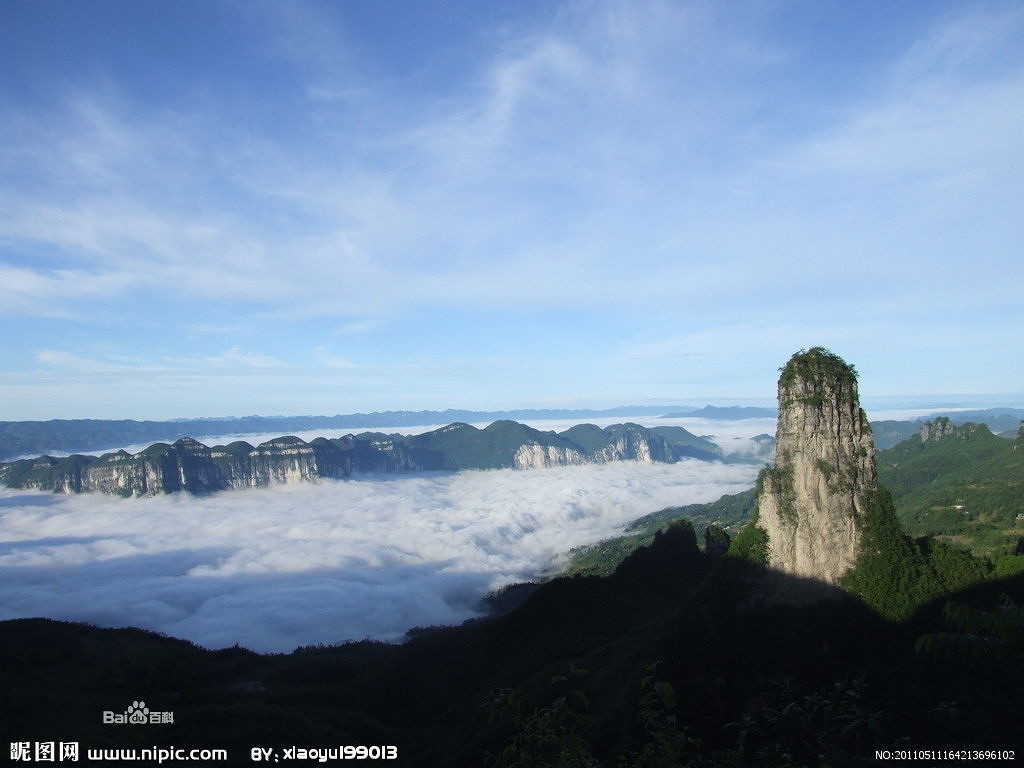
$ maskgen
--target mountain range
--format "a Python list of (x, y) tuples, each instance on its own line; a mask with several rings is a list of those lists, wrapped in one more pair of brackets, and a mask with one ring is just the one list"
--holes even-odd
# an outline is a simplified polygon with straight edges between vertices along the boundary
[(740, 406), (719, 407), (708, 405), (702, 408), (686, 410), (682, 409), (664, 414), (660, 418), (700, 418), (720, 420), (737, 420), (757, 418), (773, 418), (778, 414), (775, 408)]
[[(643, 415), (661, 418), (696, 418), (727, 420), (774, 417), (778, 411), (770, 408), (740, 406), (718, 407), (709, 405), (702, 408), (679, 406), (623, 406), (601, 410), (585, 409), (522, 409), (502, 411), (478, 411), (450, 409), (442, 411), (391, 411), (325, 416), (264, 417), (260, 416), (189, 419), (155, 421), (81, 419), (38, 421), (0, 421), (0, 460), (52, 452), (62, 454), (108, 449), (153, 441), (171, 442), (183, 437), (199, 439), (210, 436), (277, 433), (281, 434), (318, 429), (339, 430), (358, 428), (420, 426), (458, 422), (477, 423), (499, 420), (539, 420), (612, 418)], [(994, 430), (1012, 438), (1018, 421), (1024, 417), (1024, 408), (993, 408), (975, 411), (938, 412), (914, 421), (874, 421), (876, 447), (887, 448), (916, 433), (925, 419), (945, 415), (956, 423), (968, 421), (987, 424)]]
[(588, 419), (661, 414), (670, 409), (687, 412), (686, 406), (622, 406), (603, 410), (583, 409), (521, 409), (501, 411), (478, 411), (457, 409), (409, 411), (403, 410), (323, 416), (257, 416), (150, 421), (85, 419), (36, 421), (0, 421), (0, 460), (17, 456), (49, 452), (89, 451), (152, 441), (173, 441), (183, 437), (202, 438), (208, 436), (276, 433), (284, 434), (315, 429), (338, 430), (359, 428), (421, 426), (462, 422), (485, 422), (520, 419)]
[(579, 424), (560, 433), (538, 430), (515, 421), (501, 420), (481, 430), (466, 423), (454, 423), (433, 431), (409, 436), (368, 432), (331, 439), (319, 437), (307, 443), (295, 436), (283, 436), (254, 446), (244, 441), (209, 447), (187, 436), (171, 443), (156, 443), (132, 455), (122, 449), (98, 457), (78, 454), (60, 458), (45, 456), (0, 464), (0, 483), (15, 488), (27, 488), (66, 493), (97, 491), (127, 496), (187, 491), (200, 493), (327, 478), (343, 478), (359, 472), (402, 472), (508, 468), (523, 469), (628, 460), (671, 463), (687, 457), (716, 462), (723, 459), (717, 445), (678, 426), (648, 428), (628, 422), (602, 428), (592, 424)]

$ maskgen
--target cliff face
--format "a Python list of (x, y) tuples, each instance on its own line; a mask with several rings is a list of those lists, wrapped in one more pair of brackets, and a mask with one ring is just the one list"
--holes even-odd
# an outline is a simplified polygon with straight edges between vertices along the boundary
[(308, 443), (294, 436), (280, 437), (254, 447), (243, 441), (210, 448), (188, 437), (171, 444), (157, 443), (133, 455), (121, 450), (101, 456), (41, 457), (0, 465), (0, 482), (8, 486), (71, 493), (95, 491), (125, 496), (151, 495), (185, 490), (198, 493), (309, 481), (321, 478), (343, 478), (357, 472), (393, 473), (435, 470), (506, 468), (524, 469), (626, 460), (673, 462), (679, 457), (666, 439), (636, 424), (622, 424), (602, 429), (592, 425), (578, 433), (587, 437), (583, 444), (553, 432), (542, 432), (515, 422), (502, 421), (481, 430), (465, 424), (453, 424), (435, 431), (409, 437), (368, 432), (334, 439), (318, 438)]
[(778, 386), (779, 411), (774, 465), (762, 471), (758, 501), (758, 524), (768, 535), (768, 566), (787, 573), (833, 584), (853, 568), (860, 550), (863, 518), (877, 488), (875, 454), (870, 426), (859, 404), (855, 369), (821, 347), (795, 354), (783, 369)]
[(630, 430), (616, 435), (610, 443), (594, 455), (594, 460), (605, 462), (610, 461), (633, 460), (647, 463), (656, 462), (670, 462), (676, 460), (671, 449), (663, 438), (655, 437), (636, 430)]
[(978, 436), (988, 436), (992, 433), (986, 424), (967, 423), (955, 426), (947, 417), (939, 417), (930, 422), (926, 422), (921, 428), (919, 433), (920, 439), (923, 444), (935, 443), (949, 436), (965, 441), (970, 440)]
[(547, 446), (536, 444), (526, 444), (518, 448), (513, 457), (513, 467), (517, 469), (531, 469), (557, 466), (578, 465), (590, 462), (577, 450), (561, 446)]
[(336, 440), (320, 438), (308, 443), (296, 437), (280, 437), (254, 447), (244, 442), (210, 448), (190, 438), (184, 438), (171, 445), (158, 443), (136, 454), (119, 451), (99, 457), (76, 456), (63, 459), (47, 457), (0, 466), (0, 481), (12, 487), (38, 489), (64, 493), (99, 492), (125, 496), (144, 496), (185, 490), (198, 493), (308, 481), (320, 478), (344, 478), (355, 472), (397, 472), (430, 469), (400, 446), (377, 446), (347, 436)]
[(639, 425), (623, 424), (599, 431), (604, 445), (589, 452), (581, 445), (546, 445), (533, 441), (519, 447), (514, 454), (512, 466), (519, 469), (626, 461), (673, 463), (686, 454), (682, 450), (678, 451), (663, 437)]
[(919, 436), (922, 443), (937, 442), (948, 435), (956, 432), (957, 428), (948, 418), (940, 417), (931, 422), (926, 423), (920, 428)]

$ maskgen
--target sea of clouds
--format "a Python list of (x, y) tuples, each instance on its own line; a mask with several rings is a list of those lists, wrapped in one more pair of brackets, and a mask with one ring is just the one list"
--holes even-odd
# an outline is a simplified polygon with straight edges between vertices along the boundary
[(93, 494), (65, 496), (0, 488), (0, 619), (42, 616), (112, 626), (140, 626), (216, 648), (238, 644), (260, 651), (289, 651), (298, 646), (366, 638), (397, 640), (411, 627), (455, 623), (479, 614), (478, 599), (493, 588), (558, 569), (568, 549), (615, 535), (632, 519), (664, 507), (710, 501), (752, 486), (758, 467), (750, 464), (725, 464), (687, 460), (674, 464), (617, 463), (525, 471), (501, 470), (363, 477), (227, 492), (201, 497), (184, 494), (128, 499)]

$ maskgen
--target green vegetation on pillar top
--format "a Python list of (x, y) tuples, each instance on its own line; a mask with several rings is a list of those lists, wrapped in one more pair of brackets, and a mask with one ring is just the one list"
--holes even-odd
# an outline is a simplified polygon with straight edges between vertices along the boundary
[(847, 363), (840, 357), (824, 347), (817, 346), (795, 353), (781, 370), (780, 385), (789, 386), (797, 380), (829, 382), (852, 384), (857, 382), (858, 375), (853, 365)]

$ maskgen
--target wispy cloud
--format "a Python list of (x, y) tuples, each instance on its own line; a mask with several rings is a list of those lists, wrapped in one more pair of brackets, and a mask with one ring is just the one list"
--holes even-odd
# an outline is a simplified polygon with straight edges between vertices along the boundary
[(987, 183), (1019, 166), (1024, 157), (1018, 137), (1024, 128), (1024, 63), (1019, 56), (1008, 56), (1024, 31), (1024, 14), (1017, 6), (967, 7), (962, 13), (940, 19), (881, 75), (876, 87), (841, 114), (836, 122), (797, 146), (786, 161), (808, 174), (842, 174), (843, 178), (873, 179), (887, 185), (902, 183), (901, 193), (925, 183), (933, 196), (961, 183)]
[(998, 82), (937, 88), (928, 83), (920, 83), (913, 89), (903, 89), (876, 103), (868, 105), (843, 124), (812, 140), (789, 160), (796, 168), (814, 175), (835, 173), (892, 184), (909, 181), (915, 184), (940, 184), (942, 190), (965, 183), (974, 184), (1007, 173), (1006, 162), (1019, 163), (1021, 152), (1018, 137), (1024, 127), (1024, 74), (1023, 70), (1014, 76)]
[(325, 347), (319, 346), (313, 350), (314, 356), (318, 363), (328, 368), (337, 369), (351, 369), (359, 367), (359, 365), (346, 358), (328, 351)]
[[(655, 53), (677, 50), (706, 65), (746, 45), (709, 14), (658, 2), (631, 7), (609, 2), (592, 14), (573, 9), (543, 28), (507, 38), (468, 89), (402, 117), (376, 136), (347, 136), (364, 153), (355, 155), (327, 133), (315, 136), (315, 151), (288, 145), (272, 134), (217, 123), (215, 115), (134, 110), (109, 82), (95, 94), (76, 93), (48, 117), (61, 141), (45, 142), (28, 132), (16, 135), (10, 155), (36, 182), (7, 196), (2, 231), (25, 248), (56, 247), (80, 263), (124, 270), (155, 290), (171, 284), (189, 296), (236, 297), (287, 313), (344, 314), (367, 311), (384, 314), (426, 306), (556, 303), (567, 297), (553, 289), (571, 278), (587, 282), (573, 303), (607, 300), (613, 275), (639, 294), (665, 284), (620, 271), (616, 246), (595, 248), (602, 233), (583, 235), (619, 197), (631, 161), (654, 162), (648, 108), (666, 100), (664, 75), (655, 76)], [(584, 195), (578, 220), (552, 221), (537, 205), (561, 187)], [(297, 28), (318, 28), (306, 11), (287, 14), (280, 35), (287, 41)], [(329, 122), (338, 106), (324, 105), (316, 114)], [(736, 38), (731, 45), (707, 45), (706, 37)], [(345, 48), (334, 39), (321, 46), (326, 52)], [(210, 178), (210, 165), (221, 170), (218, 178)], [(211, 144), (210, 134), (230, 136)], [(340, 162), (323, 162), (340, 152)]]
[(253, 368), (279, 368), (288, 367), (288, 363), (261, 353), (245, 352), (239, 346), (235, 346), (218, 355), (205, 358), (204, 363), (213, 366), (239, 366)]
[(44, 365), (60, 367), (76, 371), (93, 372), (128, 371), (134, 366), (112, 361), (86, 358), (66, 351), (58, 350), (41, 350), (36, 353), (36, 359)]
[(362, 319), (360, 320), (354, 320), (344, 323), (334, 330), (334, 333), (343, 336), (356, 336), (370, 333), (381, 325), (380, 321), (369, 319)]
[(190, 323), (184, 326), (184, 330), (194, 334), (228, 335), (245, 332), (247, 329), (245, 325), (240, 323), (224, 323), (203, 322), (199, 323)]
[(151, 359), (107, 353), (101, 356), (87, 357), (65, 350), (40, 350), (35, 353), (36, 360), (44, 365), (82, 372), (131, 372), (137, 375), (196, 372), (213, 369), (235, 368), (258, 369), (279, 369), (289, 367), (289, 363), (259, 352), (248, 352), (236, 345), (221, 353), (201, 358), (178, 358), (166, 356)]
[[(919, 183), (950, 185), (979, 182), (979, 174), (1004, 172), (1020, 160), (1017, 139), (1024, 117), (1024, 76), (962, 78), (961, 73), (1016, 19), (973, 14), (941, 24), (891, 66), (889, 90), (840, 110), (837, 122), (746, 159), (751, 148), (730, 120), (753, 136), (775, 128), (755, 116), (760, 106), (750, 87), (787, 61), (767, 40), (706, 4), (606, 3), (564, 9), (548, 23), (504, 38), (467, 86), (400, 118), (378, 104), (385, 129), (374, 135), (347, 135), (356, 152), (325, 132), (299, 148), (270, 133), (217, 123), (215, 115), (134, 111), (108, 82), (96, 95), (72, 95), (54, 118), (62, 140), (46, 144), (46, 163), (37, 136), (16, 134), (10, 162), (36, 177), (36, 187), (7, 194), (3, 231), (18, 242), (60, 248), (72, 261), (158, 291), (171, 284), (187, 296), (236, 298), (285, 315), (376, 313), (384, 315), (421, 307), (599, 305), (613, 299), (628, 304), (684, 298), (700, 303), (730, 295), (744, 272), (771, 279), (771, 271), (755, 265), (773, 257), (747, 255), (732, 216), (705, 215), (706, 209), (730, 204), (730, 187), (744, 186), (760, 195), (789, 174), (778, 194), (785, 200), (810, 176), (851, 175), (871, 184)], [(334, 66), (347, 48), (309, 6), (284, 12), (280, 35), (285, 52), (296, 29), (319, 30), (313, 68)], [(760, 222), (792, 218), (775, 206), (759, 207), (739, 231), (753, 241), (791, 243), (795, 235), (760, 231)], [(720, 157), (712, 183), (697, 194), (688, 181), (707, 177), (701, 152)], [(52, 292), (48, 305), (73, 304), (91, 296)], [(346, 107), (324, 105), (313, 112), (328, 121)], [(662, 218), (689, 209), (671, 226)], [(739, 286), (749, 296), (757, 292), (757, 283)], [(699, 73), (719, 72), (713, 84)], [(211, 132), (230, 137), (211, 144)], [(543, 208), (560, 205), (557, 218)]]
[(94, 300), (108, 300), (124, 293), (138, 282), (130, 273), (119, 271), (95, 271), (64, 269), (47, 270), (0, 265), (0, 311), (6, 315), (56, 317), (70, 318), (74, 316), (73, 302), (83, 298)]
[[(0, 133), (0, 256), (0, 307), (19, 323), (42, 317), (91, 321), (88, 334), (125, 337), (125, 344), (170, 359), (217, 362), (218, 370), (270, 370), (275, 361), (305, 365), (282, 350), (326, 347), (316, 366), (354, 381), (354, 360), (364, 381), (397, 368), (390, 355), (426, 356), (438, 375), (417, 383), (415, 392), (464, 397), (455, 358), (488, 358), (495, 339), (507, 360), (527, 357), (525, 338), (542, 328), (552, 349), (537, 354), (538, 371), (578, 354), (608, 386), (626, 385), (604, 359), (629, 346), (646, 359), (693, 350), (747, 349), (765, 326), (784, 331), (785, 349), (852, 339), (883, 314), (901, 333), (881, 333), (889, 344), (920, 348), (955, 335), (955, 317), (922, 307), (930, 300), (951, 300), (977, 333), (996, 332), (1019, 314), (1021, 228), (1016, 209), (1024, 116), (1023, 14), (1011, 3), (973, 3), (943, 11), (922, 9), (898, 36), (857, 27), (857, 51), (839, 58), (808, 42), (847, 22), (827, 9), (794, 30), (791, 5), (600, 1), (556, 4), (496, 25), (460, 20), (460, 46), (442, 66), (429, 54), (413, 68), (408, 58), (355, 33), (341, 5), (254, 3), (238, 9), (238, 33), (250, 43), (232, 71), (243, 97), (209, 77), (186, 97), (139, 95), (119, 68), (46, 86), (45, 98), (15, 103)], [(251, 331), (216, 348), (192, 349), (199, 329), (238, 325)], [(141, 315), (156, 325), (187, 321), (191, 334), (159, 340), (133, 323)], [(663, 399), (695, 380), (665, 371), (644, 373)], [(955, 351), (975, 370), (982, 361), (975, 343)], [(739, 379), (710, 372), (699, 379), (713, 390)], [(33, 341), (19, 357), (66, 344)], [(908, 359), (905, 347), (885, 353), (891, 366)], [(567, 383), (536, 397), (570, 397)], [(521, 397), (506, 383), (502, 398)]]
[(994, 63), (997, 69), (1008, 50), (1017, 46), (1024, 23), (1024, 12), (1018, 4), (984, 4), (975, 5), (967, 4), (935, 20), (923, 36), (913, 43), (893, 67), (893, 80), (896, 85), (912, 85), (923, 80), (947, 79), (961, 82), (983, 76)]

